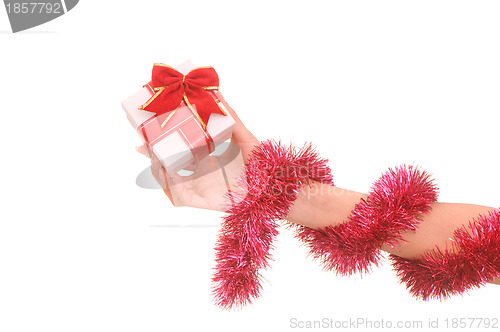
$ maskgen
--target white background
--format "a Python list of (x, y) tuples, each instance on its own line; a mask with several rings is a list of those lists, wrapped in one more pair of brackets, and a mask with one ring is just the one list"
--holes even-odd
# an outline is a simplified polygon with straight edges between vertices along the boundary
[[(498, 207), (499, 201), (498, 113), (500, 108), (500, 3), (489, 1), (142, 1), (82, 1), (65, 16), (22, 33), (12, 34), (4, 8), (0, 8), (0, 96), (2, 160), (0, 167), (0, 331), (288, 331), (291, 317), (304, 321), (324, 319), (423, 320), (439, 318), (443, 329), (446, 318), (499, 318), (498, 305), (500, 286), (491, 285), (445, 302), (413, 300), (387, 264), (363, 278), (334, 276), (306, 257), (306, 252), (285, 228), (277, 240), (272, 268), (266, 272), (263, 294), (253, 305), (236, 312), (223, 312), (212, 304), (210, 279), (214, 262), (214, 247), (221, 213), (185, 208), (173, 208), (161, 191), (137, 188), (135, 178), (150, 162), (133, 150), (140, 142), (124, 115), (120, 102), (149, 80), (152, 63), (161, 62), (176, 65), (189, 58), (197, 65), (212, 65), (219, 72), (221, 89), (230, 104), (259, 139), (276, 138), (299, 145), (311, 140), (329, 160), (337, 186), (364, 192), (386, 167), (415, 162), (433, 174), (441, 190), (440, 201), (472, 203)], [(174, 227), (180, 225), (205, 224), (210, 227)]]

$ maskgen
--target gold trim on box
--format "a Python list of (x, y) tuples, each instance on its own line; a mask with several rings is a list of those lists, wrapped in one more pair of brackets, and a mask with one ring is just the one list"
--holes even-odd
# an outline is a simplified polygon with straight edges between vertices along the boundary
[(196, 110), (191, 104), (188, 99), (185, 93), (183, 95), (184, 101), (185, 101), (187, 105), (200, 122), (201, 123), (204, 130), (206, 129), (206, 124), (205, 124)]
[(152, 89), (157, 92), (146, 102), (146, 103), (139, 107), (139, 109), (143, 110), (155, 99), (161, 94), (166, 87), (159, 87)]

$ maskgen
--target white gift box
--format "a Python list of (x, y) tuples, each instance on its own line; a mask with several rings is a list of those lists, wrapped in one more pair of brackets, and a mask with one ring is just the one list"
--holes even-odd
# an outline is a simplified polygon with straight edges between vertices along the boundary
[[(161, 129), (161, 123), (171, 112), (167, 113), (163, 116), (158, 116), (154, 113), (140, 109), (154, 94), (146, 87), (144, 87), (123, 101), (122, 105), (133, 128), (137, 130), (142, 140), (146, 143), (162, 164), (168, 173), (172, 174), (190, 165), (209, 154), (209, 143), (213, 151), (220, 143), (230, 138), (235, 124), (234, 120), (221, 102), (213, 95), (215, 100), (226, 115), (216, 114), (211, 114), (205, 130), (213, 140), (213, 144), (207, 140), (200, 123), (194, 116), (187, 106), (177, 108), (168, 122), (174, 124), (165, 130)], [(175, 68), (180, 72), (185, 75), (191, 70), (195, 68), (191, 62), (188, 61)]]

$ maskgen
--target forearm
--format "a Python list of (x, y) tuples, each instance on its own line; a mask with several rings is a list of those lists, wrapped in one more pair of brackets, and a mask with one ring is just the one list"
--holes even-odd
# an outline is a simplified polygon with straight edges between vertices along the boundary
[[(381, 247), (385, 251), (409, 259), (416, 258), (426, 251), (437, 247), (441, 249), (450, 248), (452, 243), (451, 238), (455, 229), (467, 224), (481, 214), (485, 214), (495, 209), (490, 207), (468, 204), (435, 202), (431, 204), (432, 209), (429, 213), (423, 214), (417, 231), (413, 232), (409, 231), (402, 233), (405, 242), (393, 248), (387, 245)], [(367, 198), (366, 194), (314, 182), (312, 185), (303, 187), (286, 219), (294, 223), (300, 224), (314, 229), (318, 229), (330, 225), (334, 226), (346, 221), (357, 203)]]

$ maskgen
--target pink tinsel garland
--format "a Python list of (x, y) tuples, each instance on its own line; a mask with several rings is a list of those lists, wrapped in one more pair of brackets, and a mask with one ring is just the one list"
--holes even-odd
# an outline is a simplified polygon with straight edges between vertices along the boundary
[(481, 215), (475, 220), (455, 230), (452, 240), (454, 241), (452, 248), (448, 250), (441, 250), (437, 248), (425, 253), (418, 259), (406, 259), (393, 255), (389, 256), (401, 282), (405, 282), (407, 288), (413, 296), (426, 300), (431, 299), (444, 299), (487, 284), (500, 276), (500, 210), (496, 209), (485, 215)]
[(385, 243), (393, 247), (403, 241), (400, 231), (415, 231), (418, 225), (421, 214), (429, 212), (431, 203), (437, 200), (437, 188), (433, 185), (429, 175), (415, 167), (403, 165), (387, 171), (374, 183), (366, 200), (362, 199), (355, 207), (351, 213), (348, 220), (336, 226), (329, 226), (316, 230), (301, 226), (298, 227), (296, 236), (308, 245), (311, 256), (321, 262), (325, 270), (335, 270), (338, 274), (347, 275), (357, 272), (369, 272), (372, 264), (378, 265), (381, 257), (380, 247)]
[[(253, 150), (245, 169), (245, 175), (240, 184), (245, 194), (236, 197), (234, 193), (229, 196), (232, 203), (226, 212), (216, 245), (216, 271), (213, 277), (215, 302), (224, 309), (246, 305), (260, 295), (262, 278), (258, 270), (268, 267), (273, 240), (278, 234), (276, 220), (283, 218), (289, 211), (301, 187), (313, 181), (334, 185), (326, 159), (321, 159), (310, 144), (298, 150), (292, 147), (286, 148), (280, 143), (269, 140), (262, 143)], [(431, 211), (431, 203), (437, 201), (437, 189), (428, 173), (413, 166), (404, 165), (387, 171), (373, 185), (367, 198), (356, 205), (345, 223), (316, 230), (290, 223), (296, 230), (296, 236), (309, 246), (311, 256), (320, 260), (326, 270), (333, 270), (344, 275), (359, 272), (369, 272), (372, 264), (378, 265), (381, 257), (380, 248), (384, 243), (393, 247), (404, 242), (401, 232), (416, 230), (423, 213)], [(436, 248), (417, 259), (406, 259), (390, 254), (391, 262), (401, 281), (405, 283), (411, 294), (424, 299), (435, 298), (445, 298), (485, 284), (500, 276), (500, 210), (496, 210), (456, 230), (453, 237), (454, 245), (452, 249), (443, 251)]]
[(227, 215), (223, 219), (222, 225), (216, 245), (216, 270), (212, 279), (214, 286), (213, 292), (216, 304), (225, 309), (242, 306), (251, 303), (253, 298), (258, 297), (262, 288), (259, 270), (269, 267), (270, 251), (273, 241), (278, 234), (276, 221), (287, 214), (296, 198), (297, 194), (301, 187), (311, 181), (333, 184), (330, 169), (327, 165), (327, 159), (320, 159), (314, 148), (309, 144), (298, 150), (292, 147), (286, 148), (278, 142), (268, 140), (255, 147), (245, 167), (245, 176), (242, 180), (241, 186), (246, 195), (239, 197), (230, 197), (233, 203), (226, 211)]

